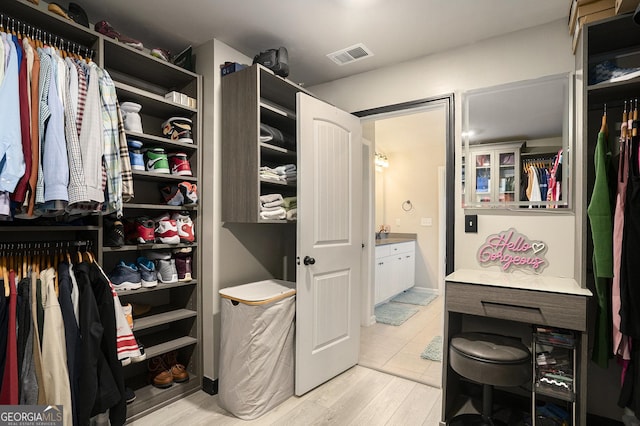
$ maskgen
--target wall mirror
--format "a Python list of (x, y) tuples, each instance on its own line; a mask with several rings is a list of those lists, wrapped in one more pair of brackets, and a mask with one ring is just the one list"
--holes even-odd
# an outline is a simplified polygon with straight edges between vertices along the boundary
[(528, 208), (547, 209), (567, 209), (569, 205), (571, 185), (570, 173), (571, 159), (573, 79), (568, 73), (469, 91), (463, 94), (463, 124), (462, 129), (463, 151), (462, 181), (463, 207), (471, 209), (479, 208), (510, 209), (516, 210)]

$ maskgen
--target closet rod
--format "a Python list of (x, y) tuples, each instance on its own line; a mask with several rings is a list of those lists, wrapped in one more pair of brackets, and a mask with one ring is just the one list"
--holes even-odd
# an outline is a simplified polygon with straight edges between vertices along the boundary
[(18, 33), (26, 34), (30, 38), (39, 40), (64, 50), (80, 54), (84, 52), (84, 56), (93, 59), (95, 54), (94, 50), (79, 43), (74, 42), (30, 24), (13, 17), (6, 13), (0, 12), (0, 27), (7, 32)]
[(77, 240), (75, 241), (51, 241), (29, 242), (8, 242), (0, 243), (0, 253), (7, 252), (18, 252), (33, 251), (33, 250), (46, 252), (47, 251), (66, 249), (72, 248), (90, 250), (94, 243), (90, 240)]

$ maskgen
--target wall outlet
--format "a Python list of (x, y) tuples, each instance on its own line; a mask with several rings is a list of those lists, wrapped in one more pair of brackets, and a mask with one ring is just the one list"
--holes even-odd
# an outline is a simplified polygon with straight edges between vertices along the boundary
[(432, 226), (433, 223), (432, 218), (421, 218), (421, 223), (420, 221), (421, 226)]
[(400, 220), (401, 222), (400, 218), (396, 218), (395, 224), (398, 226), (400, 225)]

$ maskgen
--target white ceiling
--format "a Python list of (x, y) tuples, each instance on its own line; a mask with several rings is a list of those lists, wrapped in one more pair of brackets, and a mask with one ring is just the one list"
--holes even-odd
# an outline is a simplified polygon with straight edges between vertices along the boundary
[[(176, 53), (189, 45), (196, 46), (215, 37), (251, 57), (263, 50), (284, 46), (288, 49), (291, 80), (310, 86), (416, 58), (499, 35), (568, 17), (570, 0), (227, 0), (74, 0), (85, 9), (91, 22), (106, 20), (119, 32), (142, 41), (147, 48), (164, 47)], [(373, 57), (342, 66), (337, 65), (324, 55), (361, 42), (374, 52)]]

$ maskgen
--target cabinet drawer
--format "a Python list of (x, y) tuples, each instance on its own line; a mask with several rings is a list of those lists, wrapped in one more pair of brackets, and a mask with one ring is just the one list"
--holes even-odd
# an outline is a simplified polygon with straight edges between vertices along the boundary
[(405, 242), (403, 243), (398, 243), (389, 245), (390, 249), (390, 253), (388, 254), (394, 254), (411, 252), (415, 251), (415, 243), (413, 242)]
[(387, 256), (390, 254), (390, 245), (379, 245), (381, 246), (376, 246), (375, 251), (376, 260), (377, 259)]
[(546, 325), (582, 331), (586, 331), (586, 308), (587, 298), (582, 296), (540, 291), (536, 291), (480, 285), (447, 282), (445, 302), (447, 311), (463, 313), (541, 325)]

